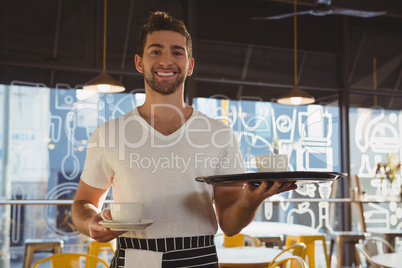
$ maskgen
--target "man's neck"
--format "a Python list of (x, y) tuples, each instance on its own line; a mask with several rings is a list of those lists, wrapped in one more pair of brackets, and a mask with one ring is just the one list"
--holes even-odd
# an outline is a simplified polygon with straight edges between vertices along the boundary
[(142, 118), (146, 121), (153, 127), (160, 132), (167, 135), (173, 132), (178, 129), (189, 119), (192, 114), (193, 110), (191, 106), (187, 105), (184, 101), (182, 91), (178, 91), (168, 95), (164, 95), (153, 91), (151, 92), (146, 92), (146, 99), (143, 105), (138, 107), (138, 111)]
[(175, 114), (176, 116), (180, 113), (184, 114), (187, 109), (188, 111), (188, 105), (184, 101), (183, 91), (179, 90), (171, 94), (165, 95), (159, 93), (152, 90), (146, 90), (146, 99), (143, 105), (137, 108), (143, 117), (149, 117), (153, 115), (159, 117), (159, 118), (164, 117), (171, 117)]

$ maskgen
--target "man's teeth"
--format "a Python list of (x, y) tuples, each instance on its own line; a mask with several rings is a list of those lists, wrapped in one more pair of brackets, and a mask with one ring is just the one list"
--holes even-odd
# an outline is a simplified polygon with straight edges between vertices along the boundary
[(174, 72), (157, 72), (158, 75), (163, 76), (170, 76), (174, 75)]

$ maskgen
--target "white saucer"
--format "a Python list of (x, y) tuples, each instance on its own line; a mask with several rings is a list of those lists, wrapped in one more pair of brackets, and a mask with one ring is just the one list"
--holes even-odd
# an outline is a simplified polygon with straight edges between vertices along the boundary
[(133, 230), (144, 229), (149, 226), (155, 222), (154, 220), (144, 219), (142, 219), (140, 223), (117, 223), (111, 222), (113, 223), (102, 221), (101, 221), (98, 223), (114, 231), (128, 231)]

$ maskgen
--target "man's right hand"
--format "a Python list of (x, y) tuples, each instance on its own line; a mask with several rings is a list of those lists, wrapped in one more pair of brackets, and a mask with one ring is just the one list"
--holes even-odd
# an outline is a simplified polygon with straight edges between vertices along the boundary
[[(98, 242), (106, 242), (110, 241), (124, 233), (126, 232), (124, 231), (113, 231), (101, 225), (99, 222), (102, 221), (102, 217), (101, 217), (100, 213), (99, 213), (92, 218), (89, 223), (89, 229), (90, 237), (97, 241)], [(111, 218), (110, 216), (110, 212), (106, 211), (103, 215), (107, 218)]]

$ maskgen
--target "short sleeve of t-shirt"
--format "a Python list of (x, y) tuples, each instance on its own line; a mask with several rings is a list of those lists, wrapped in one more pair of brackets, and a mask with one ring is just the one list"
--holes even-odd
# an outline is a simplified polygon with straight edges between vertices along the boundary
[(93, 187), (103, 189), (107, 189), (111, 186), (114, 173), (107, 160), (107, 156), (105, 152), (105, 139), (102, 133), (102, 129), (103, 131), (105, 126), (104, 124), (97, 127), (91, 136), (87, 148), (86, 159), (83, 171), (81, 176), (81, 180), (87, 184)]

